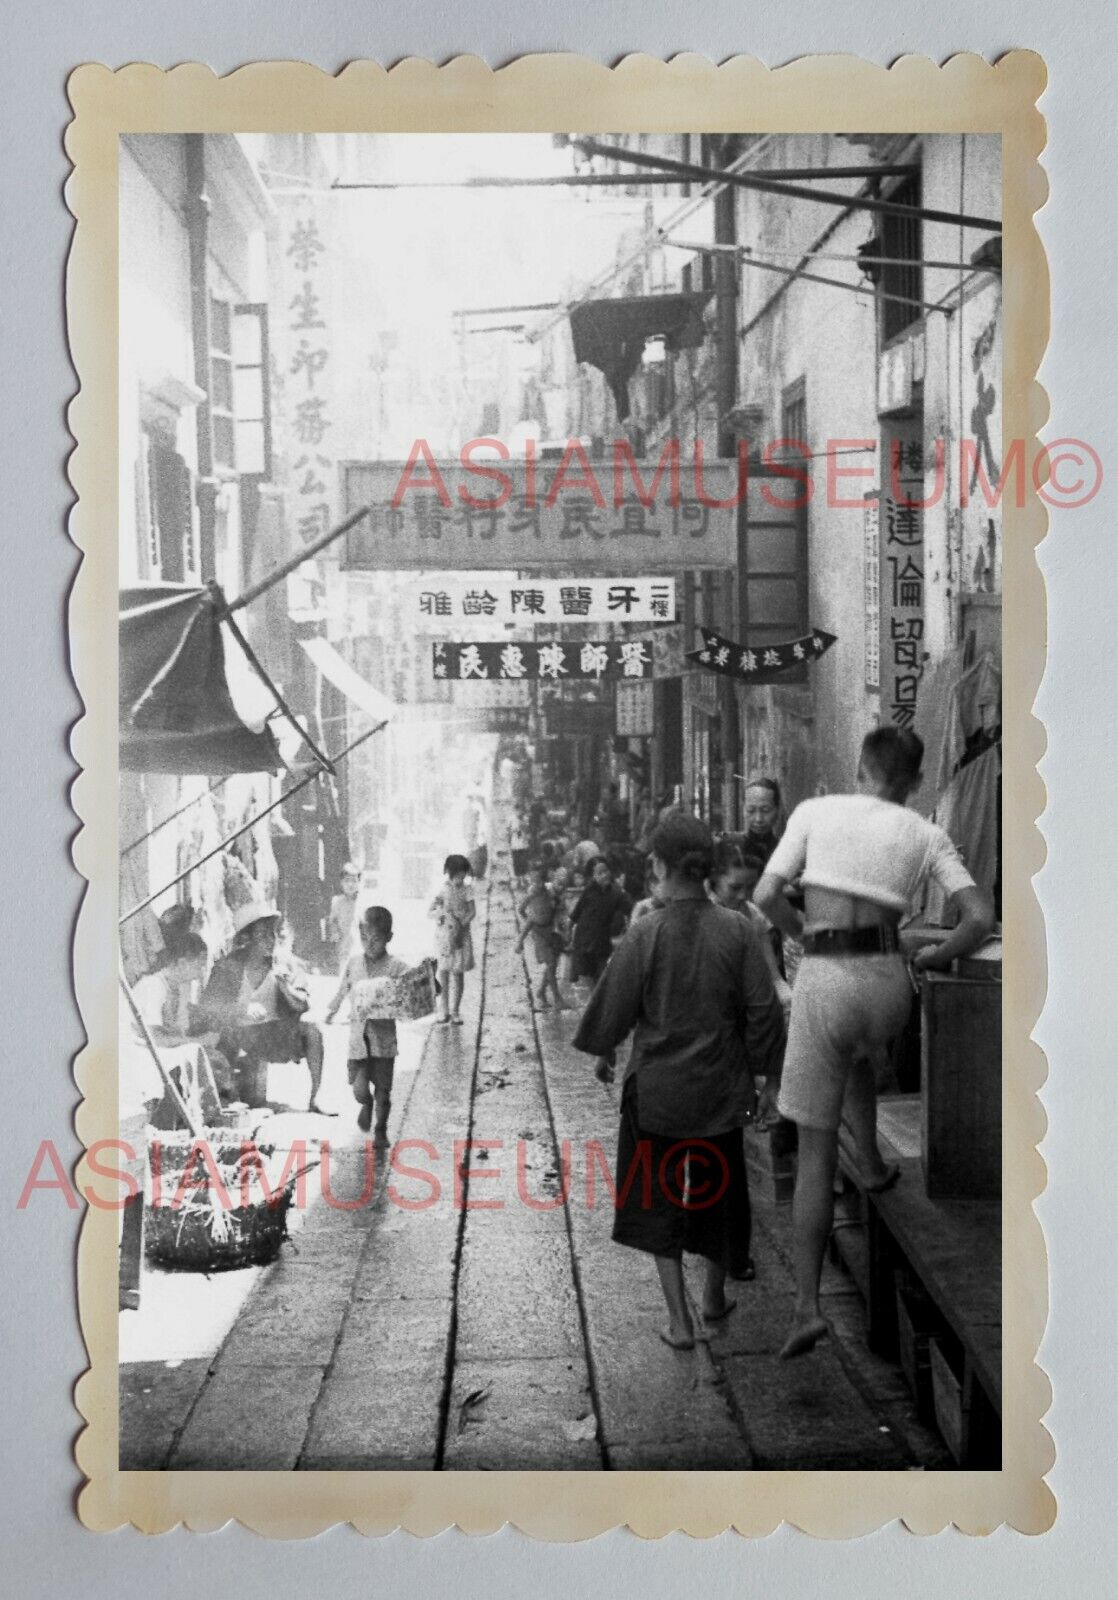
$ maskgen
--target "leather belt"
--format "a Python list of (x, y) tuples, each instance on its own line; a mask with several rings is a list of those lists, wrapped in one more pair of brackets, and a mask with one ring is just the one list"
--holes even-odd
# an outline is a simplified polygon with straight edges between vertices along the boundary
[(832, 955), (897, 953), (901, 949), (897, 929), (890, 926), (868, 926), (851, 929), (821, 929), (804, 936), (802, 944), (804, 955)]

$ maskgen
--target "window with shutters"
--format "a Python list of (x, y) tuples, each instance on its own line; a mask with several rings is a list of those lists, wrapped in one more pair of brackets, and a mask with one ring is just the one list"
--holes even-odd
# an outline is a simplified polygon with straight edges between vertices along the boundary
[(210, 384), (209, 403), (214, 467), (230, 473), (236, 470), (234, 403), (233, 312), (230, 302), (211, 296), (210, 333)]
[[(923, 282), (922, 255), (922, 225), (919, 217), (884, 215), (878, 235), (881, 245), (880, 254), (884, 259), (877, 282), (880, 293), (882, 343), (887, 343), (922, 317)], [(920, 173), (915, 173), (885, 197), (891, 202), (916, 209), (922, 202), (922, 187)]]
[(232, 384), (234, 451), (236, 466), (241, 475), (270, 480), (272, 472), (272, 452), (269, 373), (270, 359), (267, 308), (264, 304), (238, 304), (234, 311), (232, 321)]
[[(756, 651), (802, 636), (810, 631), (809, 613), (807, 507), (778, 504), (804, 498), (801, 481), (751, 464), (747, 492), (738, 511), (739, 531), (738, 600), (741, 642)], [(782, 425), (782, 437), (806, 441), (806, 404), (802, 383), (786, 391)], [(806, 683), (806, 665), (782, 676), (783, 683)], [(803, 464), (803, 451), (788, 451), (789, 463)]]

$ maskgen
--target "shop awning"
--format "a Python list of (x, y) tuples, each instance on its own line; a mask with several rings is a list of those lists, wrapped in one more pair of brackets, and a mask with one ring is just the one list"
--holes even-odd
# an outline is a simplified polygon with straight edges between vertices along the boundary
[(319, 671), (349, 700), (378, 724), (388, 721), (398, 713), (398, 706), (355, 671), (326, 639), (317, 636), (298, 640), (302, 647)]
[(276, 708), (267, 695), (247, 709), (243, 692), (234, 697), (229, 679), (244, 681), (249, 671), (236, 643), (218, 617), (218, 602), (210, 589), (177, 584), (151, 583), (125, 588), (120, 594), (119, 707), (121, 768), (138, 771), (215, 775), (279, 770), (281, 764), (276, 742), (263, 718)]
[(626, 420), (630, 410), (628, 383), (640, 365), (646, 341), (661, 336), (669, 352), (701, 346), (706, 334), (702, 311), (711, 294), (700, 292), (589, 300), (574, 306), (569, 315), (576, 359), (594, 366), (603, 372), (614, 396), (619, 419)]

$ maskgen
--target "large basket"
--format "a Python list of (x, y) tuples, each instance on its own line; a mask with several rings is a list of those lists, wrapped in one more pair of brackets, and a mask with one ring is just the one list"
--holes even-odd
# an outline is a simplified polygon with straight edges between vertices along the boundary
[[(145, 1253), (149, 1261), (174, 1270), (213, 1272), (267, 1264), (274, 1260), (287, 1233), (287, 1219), (298, 1174), (293, 1174), (282, 1190), (269, 1200), (261, 1193), (247, 1205), (226, 1206), (203, 1190), (189, 1190), (179, 1205), (171, 1204), (196, 1141), (192, 1134), (175, 1132), (161, 1135), (160, 1176), (163, 1203), (146, 1205), (144, 1231)], [(241, 1142), (230, 1142), (229, 1129), (212, 1129), (204, 1132), (230, 1198), (239, 1198), (243, 1152)], [(254, 1147), (262, 1160), (274, 1154), (274, 1146), (263, 1144)]]

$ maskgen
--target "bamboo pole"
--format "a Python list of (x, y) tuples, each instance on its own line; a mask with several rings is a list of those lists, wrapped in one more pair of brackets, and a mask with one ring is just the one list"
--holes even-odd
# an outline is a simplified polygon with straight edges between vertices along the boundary
[[(163, 894), (181, 882), (208, 861), (225, 850), (229, 845), (295, 794), (323, 775), (320, 769), (305, 776), (188, 867), (127, 911), (118, 920), (119, 927), (150, 905)], [(354, 740), (332, 760), (335, 767), (359, 746), (386, 726), (389, 719), (385, 719)]]
[(351, 529), (373, 508), (367, 504), (351, 514), (276, 569), (233, 600), (226, 602), (223, 609), (218, 614), (220, 620), (227, 620), (230, 614), (247, 606), (280, 581), (289, 575)]
[(701, 166), (580, 137), (571, 142), (590, 156), (596, 155), (702, 182), (716, 181), (728, 185), (784, 197), (872, 212), (876, 214), (928, 221), (998, 233), (1002, 230), (1001, 221), (918, 206), (906, 205), (865, 195), (847, 196), (780, 182), (746, 173)]
[[(324, 770), (332, 774), (335, 768), (298, 721), (294, 713), (262, 665), (233, 616), (226, 613), (223, 620), (233, 634), (248, 660), (262, 681), (274, 696), (282, 714), (301, 737)], [(220, 591), (214, 586), (215, 593), (220, 598)]]

